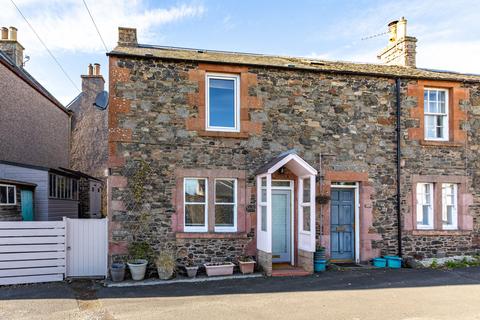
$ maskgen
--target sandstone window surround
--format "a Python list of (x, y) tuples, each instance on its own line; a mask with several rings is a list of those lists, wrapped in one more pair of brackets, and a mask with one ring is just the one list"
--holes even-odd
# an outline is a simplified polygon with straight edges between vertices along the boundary
[[(415, 175), (412, 177), (411, 210), (405, 214), (404, 229), (412, 231), (414, 235), (438, 235), (442, 234), (449, 235), (461, 234), (464, 232), (470, 232), (473, 227), (473, 218), (468, 213), (468, 209), (472, 202), (472, 195), (467, 193), (467, 177), (461, 176), (437, 176), (431, 175), (425, 176)], [(429, 215), (428, 224), (426, 218), (427, 213)], [(425, 197), (420, 200), (419, 197)]]
[(16, 186), (12, 185), (0, 184), (0, 205), (16, 205), (17, 201), (16, 196)]
[[(219, 238), (246, 237), (246, 177), (246, 172), (242, 170), (206, 169), (176, 169), (176, 186), (175, 195), (173, 200), (176, 211), (172, 218), (172, 226), (177, 238)], [(191, 204), (198, 207), (192, 209)], [(184, 182), (189, 180), (189, 186)], [(197, 184), (197, 180), (203, 183)], [(193, 199), (190, 195), (196, 195)]]
[[(241, 66), (203, 63), (199, 63), (195, 69), (188, 70), (188, 79), (197, 85), (196, 91), (187, 93), (187, 101), (192, 110), (197, 110), (197, 113), (193, 112), (193, 116), (186, 120), (186, 130), (196, 131), (199, 136), (207, 137), (238, 138), (244, 139), (252, 135), (259, 135), (262, 131), (262, 123), (250, 121), (250, 112), (262, 108), (261, 99), (256, 96), (249, 95), (256, 91), (257, 81), (257, 75), (249, 72), (248, 66)], [(216, 126), (209, 126), (208, 89), (209, 76), (227, 78), (236, 77), (237, 96), (236, 115), (236, 121), (235, 128), (219, 128)]]
[[(422, 145), (426, 146), (457, 147), (462, 146), (466, 143), (467, 133), (462, 127), (462, 122), (467, 120), (467, 113), (460, 107), (460, 102), (469, 98), (469, 89), (461, 87), (461, 83), (444, 81), (428, 80), (417, 80), (419, 81), (409, 83), (407, 93), (409, 97), (416, 98), (417, 105), (410, 110), (410, 118), (414, 119), (418, 121), (418, 126), (414, 127), (408, 128), (408, 134), (409, 140), (417, 140)], [(445, 101), (444, 104), (438, 101), (439, 98)], [(437, 120), (437, 123), (432, 122)], [(427, 107), (426, 102), (429, 104)]]

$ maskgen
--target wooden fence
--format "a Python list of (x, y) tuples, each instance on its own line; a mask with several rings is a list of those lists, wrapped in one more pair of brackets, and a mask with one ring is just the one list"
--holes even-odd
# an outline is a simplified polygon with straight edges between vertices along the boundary
[(62, 221), (48, 222), (0, 222), (0, 285), (58, 281), (63, 281), (66, 268), (66, 218)]

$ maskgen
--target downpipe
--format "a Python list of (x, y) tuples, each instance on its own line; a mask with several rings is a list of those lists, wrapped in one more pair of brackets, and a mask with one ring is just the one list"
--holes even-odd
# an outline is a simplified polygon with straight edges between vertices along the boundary
[(395, 82), (396, 96), (396, 182), (396, 206), (397, 216), (398, 254), (399, 258), (403, 256), (402, 240), (402, 234), (401, 211), (401, 188), (400, 184), (401, 180), (401, 102), (400, 97), (401, 85), (401, 81), (398, 77)]

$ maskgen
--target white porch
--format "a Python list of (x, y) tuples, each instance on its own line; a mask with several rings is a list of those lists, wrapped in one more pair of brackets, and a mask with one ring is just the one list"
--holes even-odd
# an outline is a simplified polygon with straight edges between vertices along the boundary
[(281, 263), (303, 268), (306, 272), (313, 273), (313, 254), (315, 250), (316, 225), (315, 212), (315, 180), (317, 171), (293, 151), (288, 151), (275, 158), (257, 171), (257, 259), (267, 275), (272, 275), (272, 264)]

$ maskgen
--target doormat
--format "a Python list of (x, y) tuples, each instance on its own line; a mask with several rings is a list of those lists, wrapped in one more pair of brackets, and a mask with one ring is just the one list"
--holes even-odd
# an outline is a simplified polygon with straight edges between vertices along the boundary
[(332, 263), (335, 265), (342, 268), (362, 268), (365, 266), (351, 262), (345, 262), (343, 263)]

